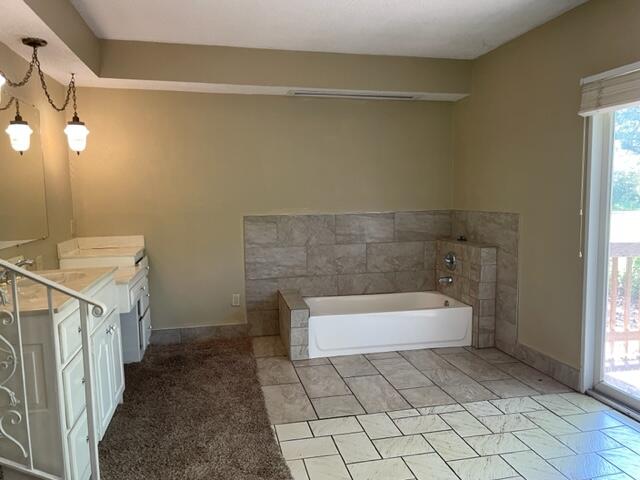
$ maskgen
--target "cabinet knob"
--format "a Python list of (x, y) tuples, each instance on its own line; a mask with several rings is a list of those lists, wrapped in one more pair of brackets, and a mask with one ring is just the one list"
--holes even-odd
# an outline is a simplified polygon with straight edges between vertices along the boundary
[(86, 442), (89, 443), (90, 439), (90, 438), (88, 435), (86, 438)]
[(78, 327), (77, 331), (78, 333), (82, 333), (82, 327)]
[(142, 286), (141, 290), (144, 291), (146, 291), (147, 287), (146, 286)]
[(152, 326), (150, 324), (148, 328), (150, 330), (152, 330)]
[(82, 384), (86, 384), (86, 379), (83, 377), (81, 381)]

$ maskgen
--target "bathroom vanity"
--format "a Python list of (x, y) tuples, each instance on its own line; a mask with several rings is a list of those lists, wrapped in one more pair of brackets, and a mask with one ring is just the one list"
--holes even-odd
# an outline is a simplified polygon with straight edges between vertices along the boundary
[(128, 236), (80, 237), (58, 244), (58, 255), (61, 269), (108, 266), (117, 267), (115, 278), (122, 331), (123, 351), (124, 363), (140, 362), (149, 344), (152, 328), (151, 322), (150, 297), (148, 276), (150, 267), (145, 251), (144, 235)]
[[(4, 366), (1, 385), (8, 385), (14, 382), (17, 401), (12, 402), (10, 394), (4, 415), (0, 420), (4, 438), (0, 445), (0, 456), (20, 464), (31, 460), (35, 470), (48, 474), (52, 478), (87, 480), (91, 474), (89, 422), (85, 388), (89, 378), (93, 402), (96, 443), (103, 437), (118, 405), (121, 401), (125, 389), (118, 304), (118, 292), (114, 277), (115, 267), (35, 272), (50, 280), (100, 301), (108, 308), (101, 317), (95, 317), (89, 309), (86, 323), (91, 377), (85, 369), (83, 354), (83, 332), (79, 302), (61, 293), (52, 292), (50, 308), (46, 288), (27, 279), (18, 279), (19, 328), (13, 318), (11, 305), (0, 313), (3, 343), (0, 347), (0, 365)], [(11, 468), (4, 465), (4, 479), (45, 478)], [(13, 360), (20, 357), (13, 350), (21, 345), (25, 383), (15, 383), (20, 368)], [(22, 398), (26, 398), (27, 418), (20, 416)], [(33, 457), (28, 459), (26, 453), (31, 449)]]

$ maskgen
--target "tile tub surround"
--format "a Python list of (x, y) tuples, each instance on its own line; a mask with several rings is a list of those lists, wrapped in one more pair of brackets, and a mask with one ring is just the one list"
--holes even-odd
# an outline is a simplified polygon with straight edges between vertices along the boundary
[(388, 293), (435, 290), (435, 241), (440, 238), (448, 238), (451, 234), (450, 210), (436, 211), (315, 215), (277, 215), (244, 217), (245, 278), (247, 317), (250, 335), (278, 335), (278, 291), (298, 290), (302, 296), (352, 295), (371, 293)]
[[(473, 310), (472, 333), (472, 345), (477, 348), (485, 348), (494, 346), (495, 334), (495, 323), (497, 251), (495, 246), (450, 240), (437, 240), (436, 245), (436, 282), (439, 277), (451, 276), (454, 280), (452, 285), (437, 285), (438, 291), (472, 306)], [(455, 270), (450, 270), (445, 266), (444, 257), (448, 252), (453, 252), (456, 257), (456, 265)]]
[[(640, 458), (640, 424), (589, 397), (574, 392), (540, 372), (495, 349), (447, 348), (407, 352), (361, 355), (290, 362), (282, 356), (284, 351), (278, 337), (254, 338), (260, 378), (266, 379), (262, 387), (275, 436), (295, 480), (348, 479), (487, 480), (509, 478), (541, 479), (638, 478)], [(408, 362), (434, 385), (398, 384), (394, 369), (386, 369), (387, 361)], [(419, 395), (427, 389), (444, 392), (439, 395)]]
[(288, 357), (292, 360), (300, 360), (308, 358), (308, 345), (309, 341), (308, 328), (308, 324), (310, 313), (309, 307), (297, 290), (289, 291), (278, 291), (279, 319), (279, 325), (280, 337), (287, 353)]
[(518, 286), (518, 250), (520, 215), (513, 213), (451, 210), (452, 237), (457, 238), (461, 235), (465, 236), (469, 242), (492, 245), (497, 247), (496, 272), (496, 310), (495, 314), (496, 328), (496, 345), (503, 350), (511, 353), (517, 342)]

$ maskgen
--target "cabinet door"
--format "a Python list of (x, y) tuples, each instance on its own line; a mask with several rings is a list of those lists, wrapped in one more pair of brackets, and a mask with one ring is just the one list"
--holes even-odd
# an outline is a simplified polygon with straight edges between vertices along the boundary
[(111, 344), (108, 331), (109, 323), (107, 321), (97, 329), (92, 337), (92, 342), (94, 366), (94, 385), (96, 416), (96, 422), (100, 432), (100, 439), (106, 430), (110, 413), (113, 406), (113, 370), (111, 358)]
[(147, 308), (146, 312), (141, 322), (141, 340), (142, 338), (141, 355), (140, 353), (141, 359), (144, 355), (144, 353), (149, 344), (152, 331), (151, 318), (151, 312), (150, 308)]
[(120, 396), (124, 388), (124, 374), (123, 367), (122, 344), (120, 320), (119, 316), (115, 315), (113, 320), (111, 323), (111, 332), (109, 335), (111, 362), (111, 369), (113, 373), (112, 382), (112, 393), (113, 407), (115, 408), (119, 401)]

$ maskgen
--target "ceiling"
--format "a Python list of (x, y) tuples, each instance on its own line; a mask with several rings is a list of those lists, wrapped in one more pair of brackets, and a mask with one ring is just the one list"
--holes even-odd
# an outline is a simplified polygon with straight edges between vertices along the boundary
[(113, 40), (129, 40), (290, 50), (466, 59), (473, 59), (579, 5), (588, 0), (179, 0), (70, 0), (98, 37)]

